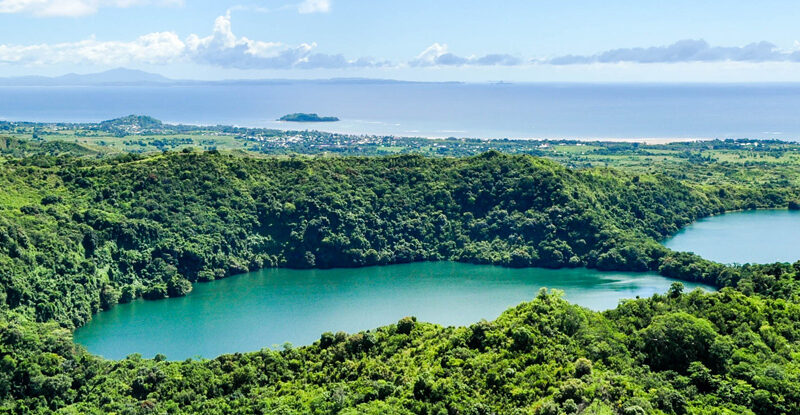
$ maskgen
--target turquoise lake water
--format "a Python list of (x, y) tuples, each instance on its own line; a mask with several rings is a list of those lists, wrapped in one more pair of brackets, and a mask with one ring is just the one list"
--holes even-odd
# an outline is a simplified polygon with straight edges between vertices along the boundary
[(707, 259), (723, 263), (756, 263), (795, 262), (800, 260), (800, 211), (778, 210), (754, 210), (752, 211), (734, 212), (702, 219), (688, 226), (664, 243), (668, 248), (678, 251), (693, 252)]
[[(75, 332), (75, 340), (92, 352), (108, 358), (120, 358), (138, 352), (148, 358), (160, 352), (173, 360), (199, 356), (211, 358), (226, 353), (253, 351), (289, 342), (298, 345), (311, 344), (325, 331), (356, 332), (394, 323), (404, 316), (415, 316), (420, 320), (446, 325), (468, 325), (484, 319), (492, 320), (510, 307), (534, 298), (541, 287), (564, 290), (567, 300), (595, 310), (614, 308), (621, 299), (666, 292), (673, 280), (652, 274), (615, 273), (584, 269), (551, 270), (535, 268), (518, 269), (447, 262), (429, 262), (351, 269), (309, 270), (272, 269), (258, 271), (204, 284), (197, 284), (187, 297), (157, 301), (135, 301), (95, 315), (90, 323)], [(684, 283), (689, 291), (701, 285)]]

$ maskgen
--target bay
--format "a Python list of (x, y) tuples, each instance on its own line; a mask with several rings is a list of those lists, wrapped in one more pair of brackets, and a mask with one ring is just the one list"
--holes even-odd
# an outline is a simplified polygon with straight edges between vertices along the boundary
[[(285, 129), (311, 129), (342, 133), (434, 137), (609, 139), (732, 138), (755, 138), (793, 140), (800, 138), (800, 84), (507, 84), (419, 83), (380, 81), (339, 80), (335, 81), (192, 82), (136, 86), (103, 85), (87, 86), (0, 86), (0, 120), (55, 122), (96, 122), (132, 114), (149, 115), (167, 122), (206, 125), (218, 124)], [(282, 116), (296, 111), (338, 117), (342, 120), (334, 123), (289, 123), (275, 121)]]

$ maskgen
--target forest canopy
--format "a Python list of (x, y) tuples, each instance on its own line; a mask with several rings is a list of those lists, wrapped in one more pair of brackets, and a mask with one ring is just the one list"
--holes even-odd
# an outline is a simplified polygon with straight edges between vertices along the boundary
[[(698, 218), (730, 210), (787, 206), (799, 198), (796, 187), (697, 183), (657, 172), (645, 173), (608, 168), (575, 169), (537, 157), (489, 152), (469, 158), (433, 158), (411, 155), (380, 157), (255, 157), (217, 152), (182, 151), (142, 156), (130, 154), (96, 159), (46, 152), (4, 159), (0, 166), (0, 396), (0, 408), (13, 413), (60, 411), (68, 413), (538, 413), (636, 414), (653, 413), (798, 413), (800, 406), (795, 355), (800, 337), (797, 279), (800, 264), (727, 266), (665, 248), (657, 242)], [(652, 271), (683, 280), (704, 282), (724, 289), (718, 293), (686, 292), (679, 286), (648, 299), (631, 300), (608, 312), (596, 313), (574, 306), (547, 292), (492, 321), (459, 328), (444, 328), (407, 318), (389, 326), (357, 334), (324, 333), (313, 346), (224, 356), (208, 361), (167, 362), (162, 356), (109, 361), (90, 355), (71, 341), (71, 330), (88, 322), (92, 314), (141, 297), (152, 300), (187, 295), (193, 284), (265, 267), (350, 267), (432, 260), (448, 260), (518, 267), (588, 267), (606, 270)]]

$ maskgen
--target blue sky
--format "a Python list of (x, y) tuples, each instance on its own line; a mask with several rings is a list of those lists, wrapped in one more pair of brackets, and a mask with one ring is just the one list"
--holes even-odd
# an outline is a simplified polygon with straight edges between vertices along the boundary
[(419, 80), (494, 81), (606, 81), (663, 82), (728, 81), (735, 82), (800, 81), (800, 34), (796, 28), (800, 7), (793, 1), (570, 1), (520, 0), (488, 1), (286, 0), (212, 1), (208, 0), (0, 0), (0, 77), (35, 74), (56, 75), (71, 72), (88, 73), (122, 66), (156, 72), (175, 78), (213, 79), (232, 78), (305, 78), (362, 77)]

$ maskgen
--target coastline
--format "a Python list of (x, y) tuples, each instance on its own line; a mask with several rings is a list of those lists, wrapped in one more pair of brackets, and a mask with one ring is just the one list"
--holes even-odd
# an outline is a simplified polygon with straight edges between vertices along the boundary
[[(529, 134), (498, 136), (490, 136), (479, 134), (472, 134), (462, 130), (450, 130), (452, 134), (440, 131), (424, 133), (419, 130), (396, 131), (400, 124), (375, 121), (353, 120), (301, 122), (279, 121), (231, 123), (209, 121), (179, 121), (167, 119), (162, 122), (166, 125), (178, 126), (182, 125), (200, 128), (220, 126), (258, 130), (263, 129), (280, 131), (285, 133), (300, 132), (315, 132), (360, 137), (389, 137), (397, 139), (462, 140), (478, 140), (487, 142), (498, 141), (536, 141), (547, 142), (570, 141), (586, 143), (636, 143), (648, 145), (659, 145), (673, 143), (734, 139), (777, 140), (795, 143), (796, 140), (762, 137), (730, 136), (717, 137), (705, 136), (658, 136), (648, 137), (630, 136), (554, 135), (553, 136)], [(19, 123), (33, 123), (57, 125), (73, 125), (98, 124), (104, 120), (75, 120), (71, 121), (51, 120), (24, 120), (13, 117), (0, 117), (0, 122)], [(364, 125), (386, 125), (386, 129), (369, 129), (357, 128)]]
[[(368, 133), (361, 131), (349, 131), (338, 129), (310, 128), (306, 129), (290, 128), (283, 126), (273, 127), (265, 127), (286, 132), (311, 131), (333, 134), (338, 134), (354, 136), (372, 136), (391, 137), (399, 139), (406, 138), (417, 138), (435, 140), (457, 139), (466, 140), (497, 141), (540, 141), (544, 142), (561, 141), (600, 142), (637, 143), (658, 145), (679, 142), (686, 142), (709, 141), (717, 139), (713, 137), (613, 137), (591, 136), (526, 136), (492, 137), (470, 136), (461, 134), (445, 135), (408, 133), (410, 134), (380, 133)], [(298, 125), (308, 124), (317, 126), (321, 123), (294, 123)], [(247, 127), (243, 125), (236, 125), (236, 127), (251, 128), (266, 128), (264, 127)]]

